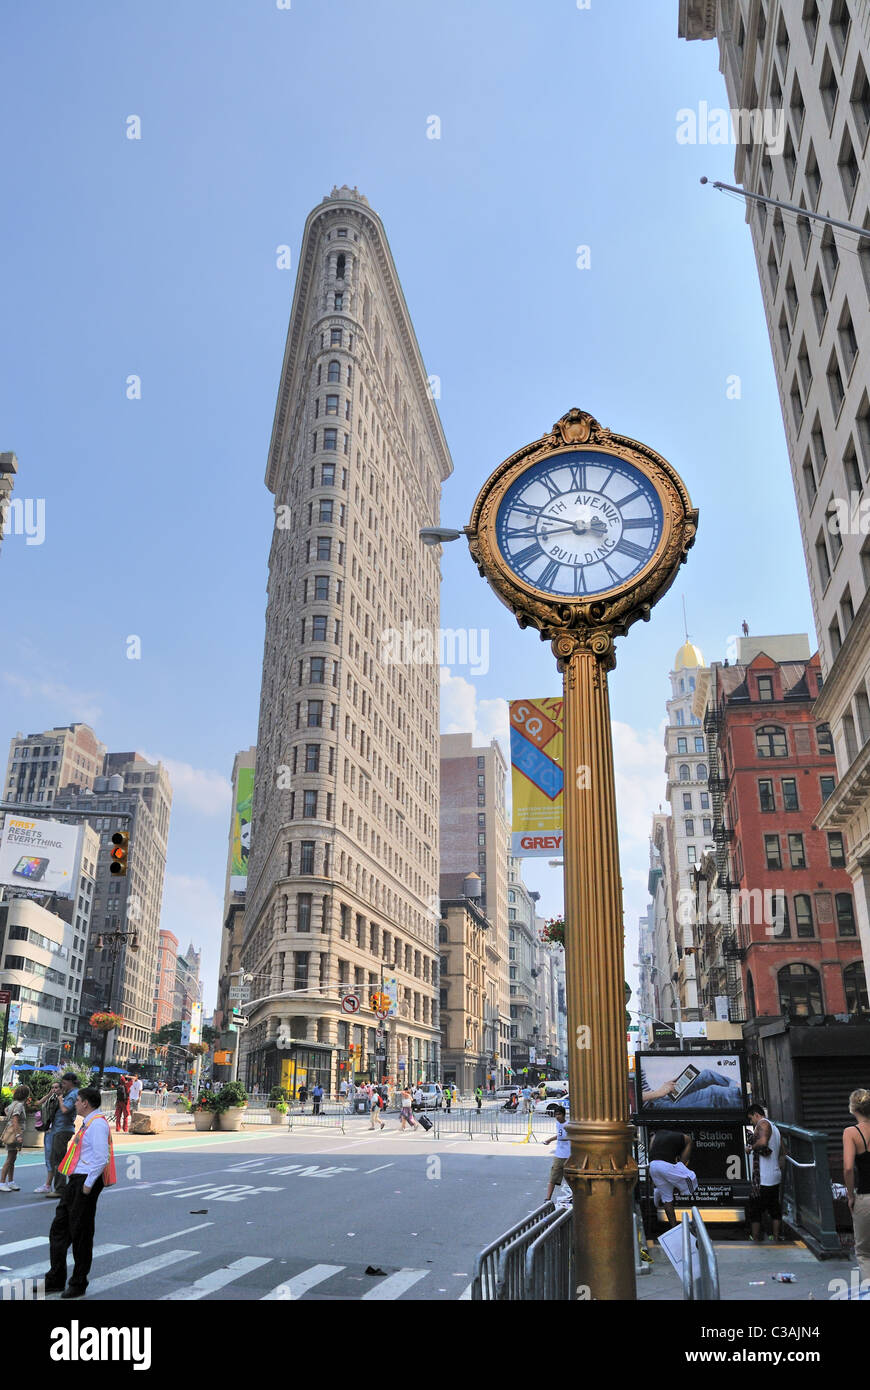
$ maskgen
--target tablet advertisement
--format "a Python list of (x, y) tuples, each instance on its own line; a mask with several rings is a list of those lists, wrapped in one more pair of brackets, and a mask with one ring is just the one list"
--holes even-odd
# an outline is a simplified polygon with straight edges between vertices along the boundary
[(79, 826), (52, 821), (37, 820), (30, 816), (8, 814), (0, 839), (0, 883), (19, 888), (28, 888), (72, 898), (76, 891), (76, 869), (81, 831)]
[(697, 1115), (712, 1114), (742, 1119), (747, 1102), (744, 1093), (741, 1060), (739, 1054), (693, 1053), (671, 1053), (666, 1054), (640, 1053), (637, 1058), (637, 1113), (642, 1117), (665, 1119), (669, 1115), (693, 1114)]

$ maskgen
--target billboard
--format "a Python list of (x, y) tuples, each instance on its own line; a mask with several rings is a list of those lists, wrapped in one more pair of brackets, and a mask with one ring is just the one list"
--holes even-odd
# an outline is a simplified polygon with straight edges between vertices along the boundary
[(65, 897), (75, 897), (77, 878), (76, 870), (82, 827), (9, 813), (0, 838), (0, 883), (21, 888), (31, 888)]
[(743, 1119), (747, 1103), (744, 1093), (741, 1059), (736, 1053), (645, 1053), (637, 1053), (636, 1085), (637, 1089), (637, 1112), (640, 1118), (665, 1119), (670, 1115), (693, 1115), (699, 1117), (716, 1114), (717, 1118)]
[(238, 771), (236, 783), (236, 796), (233, 816), (230, 879), (230, 891), (235, 892), (245, 892), (247, 883), (247, 864), (250, 846), (254, 768), (242, 768)]
[(563, 824), (563, 700), (559, 698), (512, 700), (509, 705), (510, 723), (512, 788), (512, 852), (514, 856), (546, 857), (561, 853)]

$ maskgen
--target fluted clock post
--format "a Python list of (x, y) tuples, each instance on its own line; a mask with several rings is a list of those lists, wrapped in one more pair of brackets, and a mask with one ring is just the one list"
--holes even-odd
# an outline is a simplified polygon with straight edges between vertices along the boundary
[(637, 1177), (629, 1104), (624, 1015), (623, 916), (607, 673), (615, 666), (614, 640), (649, 611), (671, 584), (695, 537), (698, 518), (682, 481), (669, 463), (645, 445), (610, 432), (584, 411), (569, 411), (548, 434), (517, 452), (497, 468), (480, 490), (467, 531), (472, 557), (500, 599), (514, 612), (521, 627), (534, 626), (552, 646), (564, 683), (564, 817), (565, 939), (568, 1019), (571, 1157), (565, 1171), (574, 1195), (575, 1298), (615, 1300), (635, 1298), (631, 1192)]

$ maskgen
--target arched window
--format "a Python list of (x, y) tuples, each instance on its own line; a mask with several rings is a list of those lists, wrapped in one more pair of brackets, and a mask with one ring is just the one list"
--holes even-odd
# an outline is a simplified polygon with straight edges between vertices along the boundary
[(859, 960), (844, 968), (843, 976), (846, 1006), (849, 1013), (868, 1012), (870, 1008), (863, 962)]
[(340, 383), (340, 363), (336, 360), (331, 360), (328, 365), (328, 375), (327, 379), (328, 383)]
[(747, 972), (747, 1002), (750, 1018), (755, 1018), (757, 1014), (754, 983), (751, 972)]
[(448, 942), (448, 930), (446, 926), (440, 923), (439, 928), (439, 944), (443, 944)]
[(342, 253), (337, 256), (336, 265), (336, 279), (344, 279), (346, 266), (346, 257), (344, 253)]
[(703, 763), (698, 763), (696, 771), (696, 777), (700, 780), (706, 780), (708, 774), (707, 765)]
[(679, 768), (679, 780), (683, 781), (690, 780), (690, 769), (688, 764), (681, 764)]
[(819, 973), (811, 967), (800, 963), (793, 963), (782, 968), (778, 973), (779, 1003), (781, 1012), (795, 1018), (805, 1018), (823, 1015), (821, 984)]
[(685, 680), (681, 677), (679, 685), (680, 691), (681, 693), (685, 691)]
[(759, 726), (756, 732), (756, 748), (758, 756), (764, 758), (788, 756), (788, 748), (785, 730), (781, 726), (769, 725)]

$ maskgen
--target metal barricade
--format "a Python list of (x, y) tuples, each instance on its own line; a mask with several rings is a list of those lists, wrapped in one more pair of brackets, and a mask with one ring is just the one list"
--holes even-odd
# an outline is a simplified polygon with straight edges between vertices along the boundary
[[(508, 1139), (517, 1142), (538, 1142), (535, 1132), (537, 1125), (535, 1112), (524, 1114), (519, 1111), (511, 1112), (500, 1109), (495, 1114), (496, 1137)], [(553, 1122), (550, 1117), (544, 1117), (552, 1131)]]
[(287, 1115), (289, 1130), (308, 1128), (313, 1129), (335, 1129), (345, 1134), (345, 1122), (347, 1115), (347, 1106), (325, 1102), (319, 1114), (307, 1113), (300, 1109), (290, 1109)]
[(433, 1137), (437, 1139), (443, 1136), (460, 1137), (472, 1139), (476, 1136), (494, 1140), (498, 1137), (495, 1131), (495, 1116), (482, 1110), (479, 1114), (476, 1107), (460, 1109), (452, 1109), (449, 1113), (443, 1109), (428, 1112), (433, 1119), (434, 1125), (432, 1132)]
[(555, 1214), (526, 1248), (522, 1299), (538, 1301), (574, 1301), (574, 1264), (572, 1230), (573, 1206), (569, 1204)]
[(774, 1121), (787, 1145), (787, 1153), (782, 1182), (783, 1215), (788, 1224), (819, 1253), (840, 1253), (841, 1249), (836, 1227), (828, 1154), (829, 1136), (823, 1132), (810, 1130)]
[[(684, 1210), (681, 1219), (682, 1251), (681, 1278), (684, 1301), (720, 1301), (720, 1295), (717, 1262), (713, 1245), (697, 1207), (693, 1206), (690, 1214)], [(697, 1242), (697, 1248), (693, 1250), (692, 1241), (693, 1234)]]
[[(511, 1296), (503, 1291), (514, 1284), (508, 1277), (512, 1274), (517, 1252), (511, 1248), (525, 1235), (533, 1239), (542, 1231), (543, 1224), (557, 1211), (553, 1202), (547, 1202), (485, 1248), (477, 1257), (472, 1285), (471, 1301), (498, 1301)], [(504, 1260), (507, 1250), (512, 1250), (512, 1260), (510, 1269)]]

